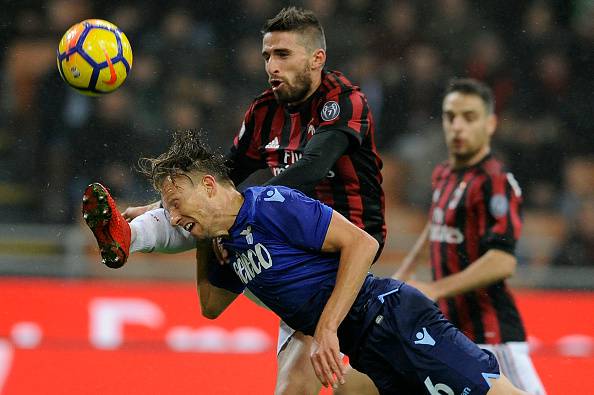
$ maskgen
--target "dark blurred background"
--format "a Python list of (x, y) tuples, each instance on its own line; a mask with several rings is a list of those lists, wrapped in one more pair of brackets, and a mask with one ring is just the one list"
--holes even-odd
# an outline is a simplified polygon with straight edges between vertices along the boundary
[[(99, 180), (109, 185), (121, 206), (145, 204), (156, 197), (148, 184), (133, 170), (139, 157), (158, 154), (168, 145), (169, 129), (199, 127), (208, 130), (211, 144), (225, 152), (239, 128), (245, 111), (252, 99), (267, 87), (261, 52), (260, 26), (288, 2), (257, 0), (197, 2), (185, 1), (3, 1), (0, 19), (0, 255), (4, 273), (87, 275), (100, 274), (89, 233), (80, 224), (80, 196), (87, 183)], [(341, 70), (367, 94), (378, 125), (377, 140), (383, 158), (389, 238), (383, 261), (388, 267), (397, 264), (423, 227), (430, 191), (430, 174), (433, 166), (446, 158), (440, 118), (441, 93), (448, 78), (467, 76), (486, 81), (495, 91), (500, 125), (493, 142), (495, 152), (507, 163), (523, 188), (525, 229), (518, 251), (522, 268), (518, 279), (523, 285), (569, 288), (594, 288), (594, 280), (581, 269), (594, 268), (594, 7), (593, 1), (507, 1), (433, 0), (429, 1), (311, 0), (290, 3), (312, 9), (325, 27), (328, 46), (328, 68)], [(59, 39), (72, 24), (87, 18), (102, 18), (117, 24), (131, 41), (134, 57), (132, 72), (118, 92), (98, 98), (84, 97), (67, 86), (57, 73), (55, 57)], [(136, 272), (138, 276), (164, 275), (154, 261)], [(181, 263), (179, 275), (168, 266), (166, 276), (184, 278), (189, 273)], [(570, 268), (558, 274), (557, 267)]]

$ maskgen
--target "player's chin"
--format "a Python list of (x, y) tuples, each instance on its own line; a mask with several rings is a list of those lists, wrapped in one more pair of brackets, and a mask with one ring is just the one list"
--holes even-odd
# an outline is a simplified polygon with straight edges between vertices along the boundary
[(461, 143), (452, 143), (449, 148), (452, 153), (457, 156), (461, 156), (461, 157), (469, 155), (471, 150), (465, 145)]
[(286, 94), (280, 90), (278, 89), (272, 91), (276, 99), (279, 103), (288, 103), (288, 98)]
[(199, 231), (194, 231), (190, 233), (194, 238), (201, 241), (210, 240), (216, 238), (217, 236), (213, 234), (207, 232)]
[(286, 104), (295, 102), (297, 100), (296, 99), (290, 90), (285, 88), (285, 86), (282, 86), (272, 91), (274, 92), (275, 97), (278, 102)]

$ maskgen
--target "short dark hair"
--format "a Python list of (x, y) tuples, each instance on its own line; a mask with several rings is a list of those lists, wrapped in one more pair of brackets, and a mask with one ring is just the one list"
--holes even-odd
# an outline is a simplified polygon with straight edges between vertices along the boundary
[(154, 188), (159, 191), (164, 181), (168, 177), (173, 178), (180, 175), (187, 175), (192, 172), (198, 172), (215, 176), (220, 181), (226, 181), (231, 182), (229, 176), (229, 168), (223, 155), (213, 153), (206, 142), (206, 134), (201, 130), (179, 130), (174, 132), (172, 137), (173, 141), (167, 151), (156, 158), (140, 158), (139, 165), (140, 172), (146, 176), (152, 183)]
[(282, 9), (277, 15), (270, 19), (268, 19), (262, 28), (261, 33), (264, 34), (277, 31), (286, 32), (299, 32), (306, 38), (305, 47), (312, 50), (319, 48), (326, 50), (326, 44), (324, 30), (316, 16), (312, 11), (292, 6)]
[(470, 78), (454, 78), (449, 81), (445, 90), (444, 97), (453, 92), (458, 92), (463, 94), (479, 96), (483, 101), (488, 114), (493, 114), (495, 111), (495, 98), (490, 87), (483, 82)]

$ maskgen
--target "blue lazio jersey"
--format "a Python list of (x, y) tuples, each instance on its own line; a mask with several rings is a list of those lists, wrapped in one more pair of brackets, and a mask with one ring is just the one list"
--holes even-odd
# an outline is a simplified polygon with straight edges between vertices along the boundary
[[(321, 202), (314, 200), (295, 190), (281, 186), (250, 187), (243, 192), (245, 200), (230, 231), (230, 237), (224, 241), (224, 245), (231, 255), (231, 263), (227, 265), (213, 265), (208, 276), (213, 285), (239, 293), (246, 287), (265, 304), (288, 323), (301, 326), (301, 322), (295, 322), (294, 317), (297, 312), (300, 317), (307, 316), (302, 308), (316, 310), (311, 318), (315, 320), (324, 306), (313, 305), (318, 296), (324, 304), (335, 283), (339, 259), (339, 254), (320, 253), (329, 225), (333, 210)], [(232, 275), (224, 271), (233, 271)]]

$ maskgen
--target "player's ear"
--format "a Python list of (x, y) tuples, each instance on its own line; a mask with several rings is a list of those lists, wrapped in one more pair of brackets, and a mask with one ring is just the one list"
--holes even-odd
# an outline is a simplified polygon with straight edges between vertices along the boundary
[(488, 116), (487, 123), (487, 131), (490, 137), (491, 136), (492, 136), (497, 128), (498, 120), (497, 116), (495, 114), (491, 114)]
[(205, 188), (207, 193), (209, 197), (213, 195), (216, 190), (217, 183), (216, 182), (216, 178), (211, 175), (207, 174), (202, 177), (202, 183)]
[(318, 69), (322, 69), (324, 67), (326, 60), (326, 53), (324, 49), (320, 48), (318, 48), (313, 52), (310, 64), (310, 68), (314, 70)]

